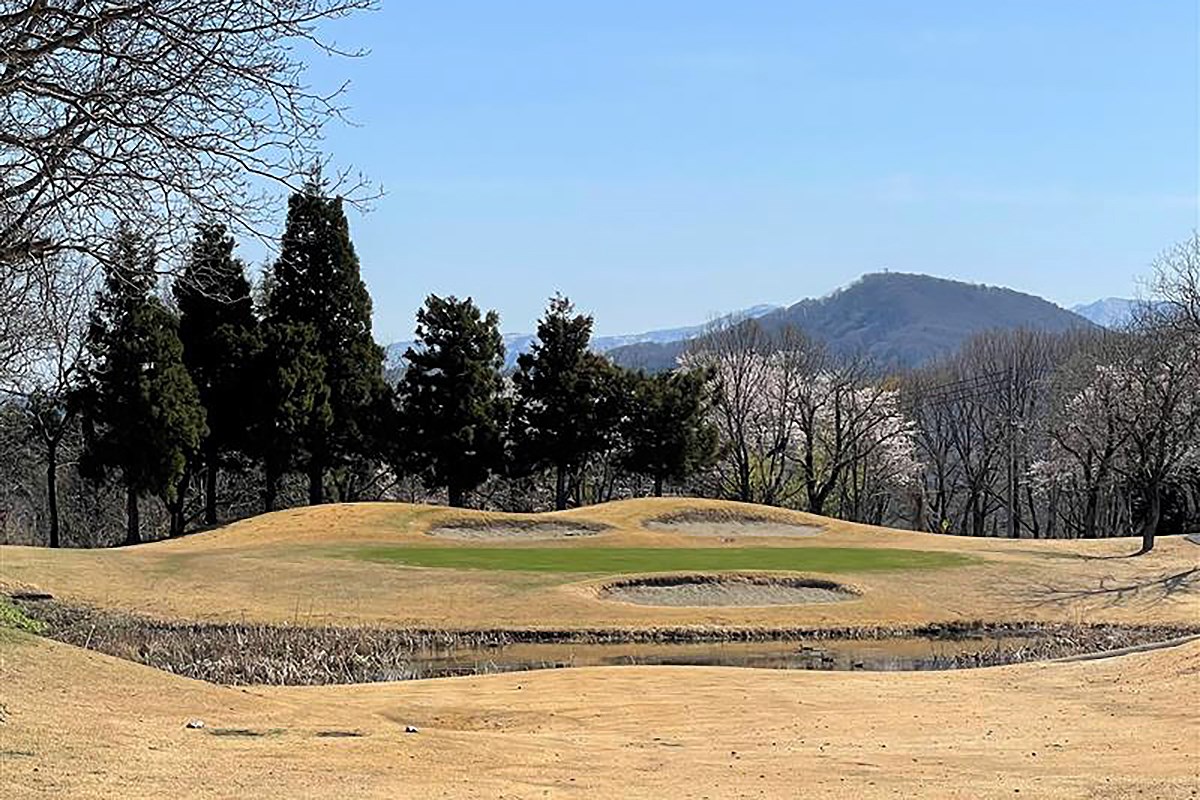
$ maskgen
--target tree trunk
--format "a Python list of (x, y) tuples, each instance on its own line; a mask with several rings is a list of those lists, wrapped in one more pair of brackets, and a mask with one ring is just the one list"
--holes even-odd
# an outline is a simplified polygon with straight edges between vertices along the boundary
[(49, 517), (49, 545), (52, 549), (60, 547), (59, 513), (57, 491), (57, 454), (58, 440), (53, 438), (48, 442), (47, 453), (47, 506)]
[(1097, 538), (1098, 489), (1095, 487), (1090, 487), (1088, 491), (1084, 514), (1082, 537), (1086, 539), (1092, 539)]
[(1161, 494), (1159, 486), (1156, 482), (1150, 487), (1148, 499), (1149, 503), (1146, 514), (1141, 527), (1141, 534), (1142, 542), (1141, 547), (1135, 555), (1141, 555), (1149, 553), (1154, 547), (1156, 534), (1161, 515)]
[(127, 487), (127, 527), (125, 545), (131, 545), (140, 543), (140, 533), (138, 495), (135, 489), (131, 487)]
[(309, 505), (319, 505), (324, 502), (323, 481), (324, 472), (323, 465), (320, 459), (314, 456), (310, 459), (308, 467), (309, 489)]
[(465, 494), (461, 487), (452, 484), (448, 486), (448, 502), (451, 507), (457, 508), (461, 508), (465, 507)]
[(219, 470), (215, 453), (210, 453), (207, 461), (205, 477), (205, 524), (211, 526), (217, 524), (217, 482)]
[(276, 510), (279, 475), (275, 468), (269, 465), (264, 465), (264, 476), (265, 480), (264, 495), (264, 512), (270, 512)]
[(654, 478), (654, 487), (653, 491), (655, 497), (663, 497), (663, 485), (664, 481), (662, 475), (656, 475)]
[(556, 479), (555, 502), (556, 510), (565, 510), (567, 507), (567, 491), (566, 470), (565, 465), (560, 464), (556, 466)]

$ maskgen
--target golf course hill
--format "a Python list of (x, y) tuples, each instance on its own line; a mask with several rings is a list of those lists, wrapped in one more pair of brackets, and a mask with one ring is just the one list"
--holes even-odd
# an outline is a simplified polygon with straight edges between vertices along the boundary
[(1178, 537), (1164, 537), (1149, 557), (1120, 558), (1135, 549), (1133, 540), (1041, 541), (959, 537), (873, 527), (780, 509), (711, 500), (661, 498), (618, 501), (548, 514), (505, 514), (396, 503), (333, 504), (274, 512), (188, 536), (124, 548), (86, 551), (4, 546), (0, 591), (35, 591), (66, 602), (135, 612), (162, 619), (252, 621), (306, 625), (381, 625), (439, 629), (624, 629), (697, 626), (782, 628), (919, 625), (968, 621), (1033, 621), (1193, 624), (1200, 618), (1200, 598), (1170, 581), (1180, 574), (1186, 589), (1200, 549)]

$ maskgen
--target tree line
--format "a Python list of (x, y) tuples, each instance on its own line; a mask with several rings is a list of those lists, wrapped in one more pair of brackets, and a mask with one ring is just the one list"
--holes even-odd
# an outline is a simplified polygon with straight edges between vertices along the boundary
[[(1189, 530), (1200, 522), (1200, 256), (1196, 237), (1167, 252), (1157, 265), (1156, 296), (1125, 331), (1083, 330), (1062, 334), (1020, 330), (982, 333), (951, 357), (905, 372), (883, 370), (865, 358), (837, 354), (793, 329), (769, 333), (753, 321), (726, 320), (695, 340), (675, 370), (649, 375), (620, 368), (589, 348), (593, 321), (561, 296), (550, 299), (531, 349), (506, 373), (499, 316), (467, 299), (430, 295), (416, 316), (416, 343), (404, 354), (399, 375), (387, 380), (383, 351), (371, 337), (371, 306), (340, 201), (314, 181), (291, 196), (278, 258), (254, 286), (228, 229), (203, 223), (166, 293), (153, 245), (129, 225), (115, 231), (93, 304), (85, 281), (62, 293), (48, 355), (29, 388), (0, 404), (0, 444), (14, 459), (0, 479), (10, 512), (22, 495), (36, 518), (7, 524), (43, 530), (50, 545), (60, 544), (60, 516), (65, 512), (76, 543), (90, 519), (124, 522), (124, 542), (139, 541), (147, 508), (152, 536), (306, 502), (403, 499), (512, 510), (539, 510), (669, 491), (796, 508), (857, 521), (966, 535), (1050, 538), (1141, 534), (1145, 551), (1159, 533)], [(66, 511), (60, 511), (60, 482), (65, 483)]]
[(125, 543), (141, 541), (141, 509), (147, 497), (160, 500), (171, 536), (190, 525), (189, 502), (199, 490), (203, 525), (220, 521), (221, 489), (232, 481), (259, 481), (262, 511), (279, 508), (281, 484), (302, 476), (309, 504), (375, 497), (406, 477), (458, 507), (491, 478), (526, 480), (550, 474), (555, 509), (583, 496), (583, 475), (601, 457), (626, 473), (647, 477), (656, 492), (708, 464), (716, 440), (704, 416), (707, 388), (703, 374), (688, 372), (649, 376), (621, 369), (589, 349), (593, 321), (561, 296), (550, 301), (531, 352), (520, 355), (515, 373), (503, 375), (504, 351), (497, 313), (481, 311), (472, 300), (430, 295), (417, 315), (417, 344), (405, 353), (404, 371), (395, 387), (385, 381), (384, 352), (371, 336), (371, 300), (362, 279), (341, 201), (313, 182), (291, 196), (278, 258), (254, 290), (230, 233), (220, 224), (202, 224), (168, 294), (159, 294), (160, 270), (152, 243), (127, 224), (118, 228), (102, 265), (102, 283), (74, 350), (59, 355), (75, 358), (50, 390), (34, 390), (8, 403), (30, 429), (37, 427), (46, 465), (45, 504), (51, 545), (59, 544), (57, 487), (61, 436), (41, 433), (49, 416), (63, 434), (75, 424), (78, 475), (95, 485), (114, 484), (125, 494)]

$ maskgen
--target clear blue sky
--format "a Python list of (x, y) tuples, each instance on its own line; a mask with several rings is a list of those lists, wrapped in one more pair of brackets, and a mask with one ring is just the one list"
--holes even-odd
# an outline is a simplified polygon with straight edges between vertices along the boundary
[(1196, 0), (941, 2), (745, 2), (681, 0), (578, 2), (385, 2), (382, 11), (329, 26), (339, 44), (371, 49), (360, 62), (319, 58), (309, 73), (317, 87), (348, 78), (354, 128), (330, 129), (327, 147), (338, 163), (359, 167), (387, 191), (372, 213), (350, 220), (376, 310), (375, 331), (381, 342), (408, 337), (416, 307), (429, 292), (466, 295), (500, 312), (507, 331), (530, 330), (549, 294), (562, 290), (595, 315), (599, 333), (618, 333), (702, 321), (717, 312), (823, 294), (865, 272), (887, 268), (1011, 286), (1066, 304), (1136, 291), (1134, 281), (1157, 252), (1198, 225), (1198, 29)]

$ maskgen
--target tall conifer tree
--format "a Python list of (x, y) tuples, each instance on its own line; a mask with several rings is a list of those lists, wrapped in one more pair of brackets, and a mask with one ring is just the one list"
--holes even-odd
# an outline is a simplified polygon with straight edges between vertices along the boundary
[(260, 327), (262, 346), (253, 362), (255, 373), (260, 383), (256, 392), (247, 400), (251, 418), (250, 445), (253, 452), (262, 462), (264, 473), (264, 509), (271, 512), (277, 508), (279, 483), (283, 475), (297, 467), (304, 455), (304, 443), (325, 437), (332, 420), (328, 386), (325, 382), (325, 361), (318, 350), (316, 333), (311, 326), (274, 323), (268, 320)]
[(404, 354), (409, 365), (398, 388), (404, 445), (410, 454), (411, 464), (430, 489), (446, 487), (450, 506), (463, 507), (467, 495), (499, 468), (503, 457), (503, 433), (509, 406), (502, 396), (503, 383), (500, 371), (504, 363), (504, 350), (498, 316), (493, 310), (483, 315), (471, 299), (443, 298), (431, 294), (417, 316), (417, 344)]
[(189, 259), (180, 278), (173, 286), (173, 292), (180, 315), (179, 335), (183, 345), (184, 362), (195, 384), (206, 413), (208, 432), (201, 445), (200, 460), (204, 470), (205, 522), (210, 525), (217, 523), (217, 475), (233, 453), (246, 447), (249, 418), (245, 411), (249, 397), (256, 391), (253, 363), (258, 346), (256, 324), (250, 288), (243, 262), (233, 256), (234, 240), (221, 224), (202, 224), (198, 228)]
[(530, 351), (518, 357), (518, 369), (514, 376), (516, 403), (513, 426), (513, 438), (518, 472), (550, 467), (555, 473), (555, 505), (558, 510), (566, 508), (571, 483), (592, 456), (609, 448), (617, 434), (623, 403), (623, 388), (619, 370), (606, 359), (589, 350), (593, 319), (589, 316), (574, 313), (574, 307), (567, 298), (555, 295), (537, 327), (537, 338)]
[(323, 502), (326, 471), (356, 458), (375, 452), (377, 431), (371, 430), (380, 398), (388, 391), (383, 379), (383, 350), (374, 342), (371, 332), (371, 300), (360, 275), (359, 262), (350, 239), (349, 228), (340, 197), (327, 197), (318, 179), (291, 196), (280, 256), (273, 269), (273, 281), (268, 302), (268, 319), (274, 326), (307, 327), (314, 333), (316, 353), (323, 361), (322, 384), (317, 393), (328, 395), (329, 425), (309, 429), (310, 437), (303, 443), (305, 468), (309, 481), (309, 501), (314, 504)]
[(88, 356), (79, 398), (84, 417), (86, 444), (83, 471), (99, 478), (111, 470), (117, 471), (127, 494), (127, 545), (140, 541), (138, 499), (151, 493), (171, 505), (188, 456), (195, 452), (205, 431), (205, 416), (195, 387), (183, 363), (183, 350), (178, 333), (178, 322), (153, 293), (156, 278), (154, 253), (150, 245), (125, 226), (118, 230), (110, 257), (105, 265), (104, 284), (97, 297), (96, 309), (88, 333)]
[(632, 377), (631, 411), (623, 420), (624, 437), (627, 448), (622, 462), (630, 471), (651, 477), (654, 483), (654, 496), (662, 496), (664, 481), (684, 479), (710, 463), (716, 448), (717, 431), (705, 420), (707, 375), (704, 370), (677, 370), (649, 375), (637, 374)]

